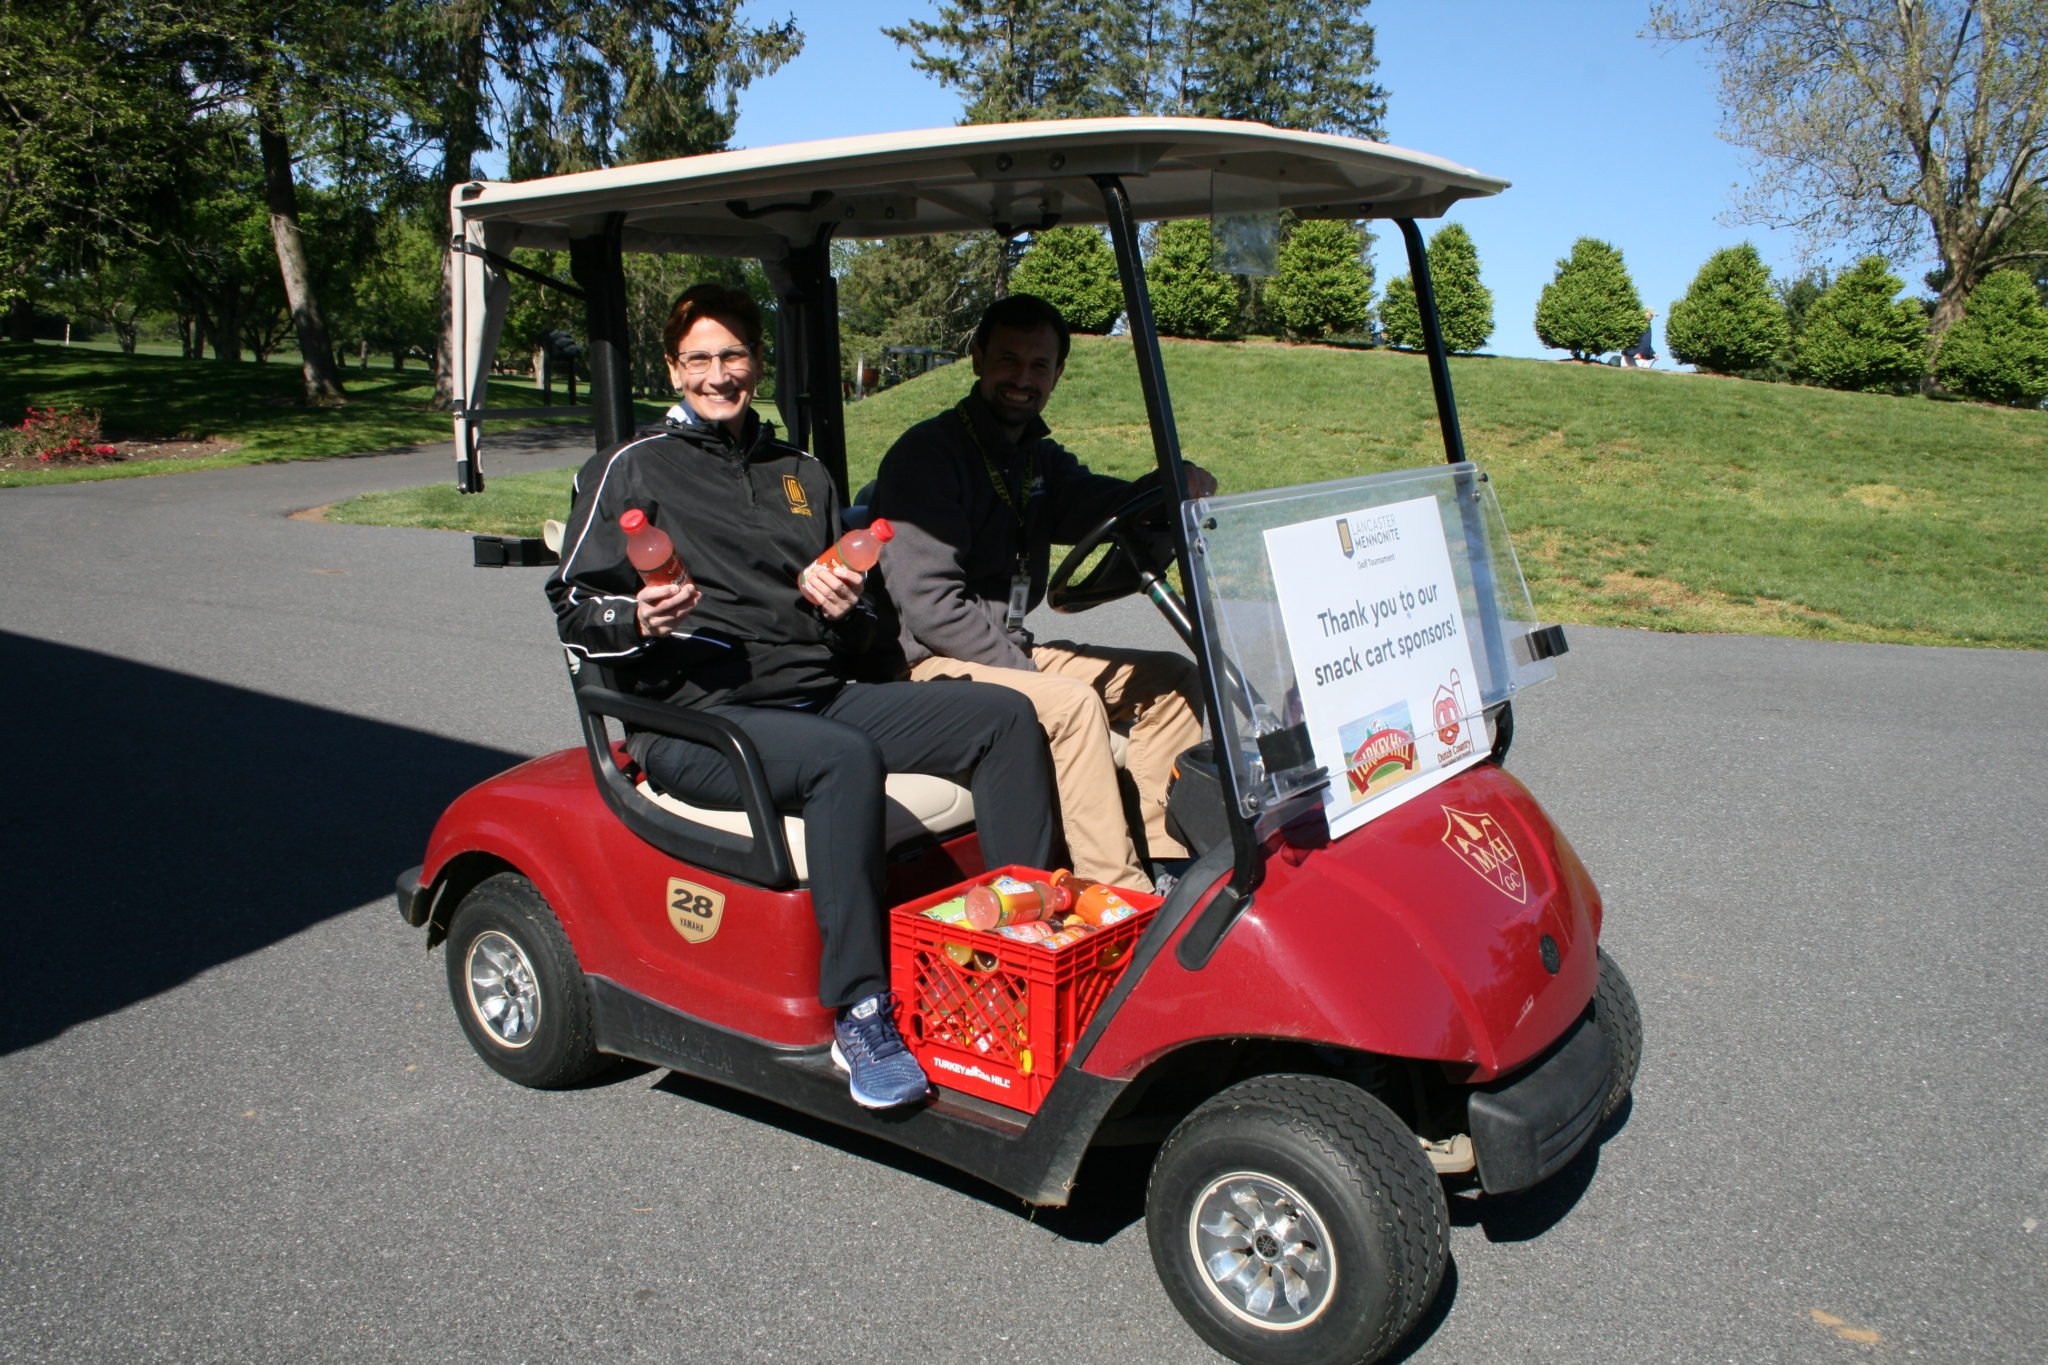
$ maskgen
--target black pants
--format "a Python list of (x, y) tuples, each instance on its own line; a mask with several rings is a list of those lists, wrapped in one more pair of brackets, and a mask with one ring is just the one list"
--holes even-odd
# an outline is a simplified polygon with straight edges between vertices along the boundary
[[(775, 804), (803, 817), (814, 911), (822, 940), (819, 998), (826, 1007), (843, 1007), (888, 988), (884, 887), (884, 777), (891, 771), (953, 776), (970, 771), (980, 845), (986, 863), (1045, 866), (1053, 843), (1055, 798), (1046, 743), (1029, 700), (1008, 688), (950, 680), (848, 685), (824, 707), (811, 711), (754, 706), (715, 706), (706, 709), (743, 729), (758, 749)], [(688, 741), (661, 736), (647, 746), (643, 765), (658, 786), (686, 800), (737, 807), (740, 797), (731, 770), (717, 753)]]

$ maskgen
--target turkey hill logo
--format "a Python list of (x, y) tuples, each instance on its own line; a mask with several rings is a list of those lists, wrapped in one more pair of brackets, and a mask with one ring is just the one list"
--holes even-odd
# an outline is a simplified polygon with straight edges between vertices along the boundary
[(1528, 888), (1516, 847), (1497, 821), (1488, 814), (1463, 812), (1446, 806), (1447, 826), (1442, 840), (1461, 860), (1507, 896), (1526, 905)]
[(1352, 802), (1363, 800), (1412, 776), (1417, 770), (1414, 730), (1406, 702), (1398, 703), (1368, 717), (1340, 727), (1339, 738), (1345, 757), (1346, 783)]
[(724, 894), (679, 878), (670, 878), (667, 883), (666, 910), (668, 920), (677, 933), (690, 943), (702, 943), (713, 937), (719, 929), (726, 900)]
[(1335, 523), (1342, 552), (1347, 559), (1352, 558), (1356, 550), (1348, 520), (1340, 518)]
[(782, 479), (785, 494), (793, 514), (807, 516), (813, 515), (806, 494), (799, 478), (792, 474), (783, 474)]

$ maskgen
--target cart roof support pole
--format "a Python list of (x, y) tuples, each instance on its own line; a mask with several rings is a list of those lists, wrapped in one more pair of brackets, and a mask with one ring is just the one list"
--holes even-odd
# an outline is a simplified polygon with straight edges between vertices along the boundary
[[(1129, 197), (1119, 177), (1104, 175), (1094, 177), (1103, 194), (1109, 229), (1123, 290), (1126, 314), (1158, 466), (1173, 491), (1172, 528), (1179, 567), (1193, 621), (1195, 648), (1204, 658), (1209, 685), (1204, 688), (1211, 732), (1219, 746), (1232, 731), (1226, 726), (1222, 688), (1215, 684), (1223, 675), (1211, 646), (1205, 605), (1193, 588), (1190, 548), (1180, 506), (1186, 499), (1186, 477), (1175, 425)], [(1234, 858), (1230, 885), (1217, 895), (1217, 902), (1243, 903), (1262, 878), (1263, 863), (1232, 763), (1219, 755), (1217, 769), (1227, 806)]]
[(1396, 219), (1406, 247), (1411, 269), (1411, 276), (1424, 338), (1447, 463), (1460, 463), (1466, 459), (1449, 373), (1446, 353), (1423, 240), (1414, 219)]
[(839, 490), (842, 506), (851, 500), (845, 445), (844, 413), (840, 384), (840, 359), (836, 289), (830, 266), (830, 226), (826, 227), (810, 245), (792, 249), (785, 261), (789, 284), (781, 293), (783, 318), (779, 333), (781, 355), (777, 381), (777, 404), (791, 428), (790, 439), (822, 462)]
[(631, 391), (631, 361), (621, 240), (624, 215), (607, 214), (597, 234), (570, 239), (570, 273), (584, 294), (589, 344), (588, 352), (596, 448), (601, 450), (628, 438), (635, 428)]

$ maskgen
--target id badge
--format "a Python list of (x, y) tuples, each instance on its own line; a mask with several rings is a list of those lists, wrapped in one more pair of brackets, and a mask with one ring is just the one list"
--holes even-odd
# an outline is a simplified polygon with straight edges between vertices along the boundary
[(1014, 632), (1022, 627), (1028, 608), (1031, 581), (1028, 572), (1020, 571), (1013, 575), (1005, 621), (1007, 629)]

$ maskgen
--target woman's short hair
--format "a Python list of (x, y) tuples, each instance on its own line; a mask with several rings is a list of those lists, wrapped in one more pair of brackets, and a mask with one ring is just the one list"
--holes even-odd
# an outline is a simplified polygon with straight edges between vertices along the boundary
[(745, 290), (715, 282), (701, 282), (685, 290), (678, 298), (663, 329), (664, 354), (672, 357), (680, 352), (683, 337), (698, 320), (707, 317), (724, 324), (758, 354), (762, 343), (763, 321), (759, 307)]

